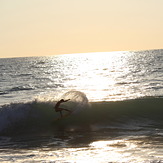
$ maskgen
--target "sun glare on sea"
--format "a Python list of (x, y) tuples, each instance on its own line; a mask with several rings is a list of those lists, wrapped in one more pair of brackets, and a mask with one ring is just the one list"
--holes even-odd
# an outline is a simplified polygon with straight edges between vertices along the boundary
[[(99, 163), (100, 162), (129, 162), (133, 161), (134, 162), (139, 160), (140, 158), (137, 157), (133, 155), (133, 151), (138, 148), (138, 147), (135, 142), (131, 142), (126, 140), (119, 139), (115, 140), (111, 140), (103, 141), (101, 140), (90, 143), (88, 147), (74, 148), (65, 148), (61, 150), (55, 151), (57, 154), (58, 155), (62, 156), (60, 161), (65, 160), (66, 160), (69, 162), (76, 162), (76, 161), (80, 163), (87, 162)], [(50, 152), (51, 156), (49, 159), (53, 160), (54, 158), (52, 152)]]
[[(113, 101), (129, 99), (140, 97), (143, 95), (143, 92), (138, 90), (140, 87), (137, 88), (137, 78), (133, 72), (137, 70), (135, 66), (135, 62), (136, 58), (134, 52), (101, 52), (97, 53), (93, 53), (71, 54), (57, 56), (57, 62), (55, 57), (51, 60), (53, 67), (49, 73), (52, 74), (50, 83), (52, 81), (59, 84), (58, 85), (63, 87), (65, 91), (70, 90), (77, 90), (85, 93), (90, 101)], [(58, 66), (61, 67), (58, 72)]]
[(108, 100), (113, 100), (115, 99), (124, 92), (126, 92), (126, 89), (117, 85), (118, 81), (122, 79), (121, 76), (122, 76), (128, 72), (127, 62), (126, 53), (128, 52), (114, 52), (110, 53), (104, 52), (106, 53), (101, 53), (77, 54), (71, 55), (69, 56), (74, 57), (74, 62), (77, 62), (77, 68), (73, 70), (72, 74), (76, 74), (76, 80), (72, 80), (68, 82), (70, 86), (75, 85), (82, 91), (84, 91), (90, 99), (98, 101), (99, 100), (105, 100), (109, 98), (107, 97), (111, 98)]

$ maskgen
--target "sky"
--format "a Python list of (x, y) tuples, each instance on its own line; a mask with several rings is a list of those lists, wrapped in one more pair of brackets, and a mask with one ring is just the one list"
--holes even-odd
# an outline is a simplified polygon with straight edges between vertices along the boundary
[(41, 56), (62, 54), (79, 53), (100, 52), (121, 51), (136, 50), (159, 49), (163, 49), (163, 0), (0, 0), (0, 57), (13, 57), (36, 56)]

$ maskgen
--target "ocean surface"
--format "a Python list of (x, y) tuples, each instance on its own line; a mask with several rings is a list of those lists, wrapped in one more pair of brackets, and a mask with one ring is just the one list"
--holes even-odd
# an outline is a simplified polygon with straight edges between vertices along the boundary
[[(163, 163), (163, 50), (134, 51), (72, 54), (42, 57), (12, 58), (0, 58), (0, 162), (41, 162), (46, 163), (50, 162), (61, 163), (76, 163), (81, 162), (104, 163), (108, 162), (119, 163), (126, 163), (130, 162), (135, 163)], [(60, 99), (71, 100), (60, 105), (61, 107), (71, 110), (71, 114), (63, 110), (64, 117), (60, 119), (60, 114), (54, 110), (55, 103)]]

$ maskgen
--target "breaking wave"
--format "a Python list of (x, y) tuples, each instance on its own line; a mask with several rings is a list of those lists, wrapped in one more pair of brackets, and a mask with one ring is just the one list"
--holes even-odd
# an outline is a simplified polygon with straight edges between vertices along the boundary
[(109, 127), (118, 126), (119, 128), (124, 127), (127, 123), (127, 127), (135, 128), (135, 124), (140, 126), (136, 127), (141, 127), (151, 125), (154, 127), (162, 127), (163, 122), (162, 118), (163, 110), (162, 108), (163, 104), (163, 97), (148, 97), (140, 99), (128, 100), (124, 101), (106, 102), (95, 102), (89, 103), (88, 99), (84, 93), (76, 91), (71, 91), (64, 94), (61, 98), (67, 99), (71, 99), (71, 102), (69, 104), (65, 104), (64, 107), (70, 108), (74, 108), (74, 113), (62, 119), (55, 120), (60, 117), (59, 113), (56, 113), (54, 109), (53, 110), (56, 101), (35, 101), (24, 103), (15, 103), (7, 105), (1, 106), (0, 111), (0, 134), (14, 134), (21, 131), (25, 132), (29, 132), (42, 130), (61, 129), (69, 128), (71, 126), (75, 126), (79, 128), (92, 125), (97, 126)]

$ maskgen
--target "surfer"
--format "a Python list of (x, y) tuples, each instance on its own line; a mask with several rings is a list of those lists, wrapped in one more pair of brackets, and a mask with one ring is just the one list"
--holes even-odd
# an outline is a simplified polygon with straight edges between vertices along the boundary
[(54, 108), (56, 112), (60, 112), (61, 117), (63, 117), (62, 112), (64, 110), (70, 112), (72, 112), (70, 110), (62, 108), (60, 108), (60, 105), (61, 103), (69, 101), (71, 99), (66, 100), (62, 99), (59, 101), (58, 101), (54, 107)]

